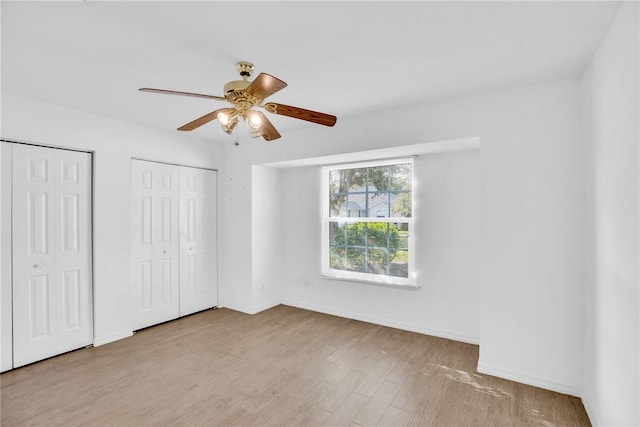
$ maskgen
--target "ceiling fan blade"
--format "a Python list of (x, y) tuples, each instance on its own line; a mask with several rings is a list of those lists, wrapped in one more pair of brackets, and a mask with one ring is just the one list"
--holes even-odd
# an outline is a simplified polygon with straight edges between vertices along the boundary
[(282, 104), (278, 104), (270, 102), (264, 105), (265, 110), (271, 113), (282, 115), (319, 124), (327, 126), (334, 126), (337, 120), (336, 116), (304, 109), (302, 108), (290, 106)]
[(262, 137), (267, 141), (271, 141), (277, 139), (281, 137), (280, 133), (276, 130), (271, 121), (270, 122), (264, 113), (255, 110), (254, 114), (260, 115), (261, 123), (261, 127), (263, 132)]
[(176, 130), (183, 131), (190, 131), (195, 129), (216, 119), (219, 112), (232, 112), (235, 110), (232, 108), (223, 108), (214, 111), (192, 121), (184, 125)]
[(219, 100), (226, 100), (226, 98), (219, 96), (202, 94), (186, 92), (177, 91), (160, 89), (150, 88), (140, 88), (139, 91), (144, 92), (149, 92), (153, 93), (166, 94), (186, 96), (203, 98)]
[(265, 73), (260, 73), (249, 85), (245, 90), (245, 92), (253, 96), (259, 100), (262, 100), (282, 89), (288, 85), (285, 82), (275, 77)]

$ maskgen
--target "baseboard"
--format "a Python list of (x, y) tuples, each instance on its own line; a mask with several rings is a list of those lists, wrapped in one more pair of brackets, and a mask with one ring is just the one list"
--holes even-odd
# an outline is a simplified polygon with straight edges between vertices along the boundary
[(272, 302), (264, 304), (254, 307), (249, 307), (233, 304), (226, 303), (223, 305), (219, 306), (219, 308), (227, 308), (236, 311), (251, 315), (257, 314), (258, 313), (269, 309), (281, 304), (281, 301), (272, 301)]
[(480, 373), (502, 378), (529, 385), (561, 393), (579, 397), (581, 396), (581, 391), (577, 388), (569, 385), (556, 383), (554, 382), (538, 378), (531, 377), (527, 375), (486, 364), (480, 361), (477, 367), (477, 371)]
[(597, 423), (595, 415), (589, 403), (587, 398), (583, 396), (581, 400), (592, 426), (595, 427), (601, 425)]
[(267, 303), (254, 307), (251, 314), (256, 314), (274, 307), (281, 305), (281, 301), (274, 301)]
[(274, 301), (254, 307), (249, 307), (233, 304), (226, 303), (220, 307), (229, 309), (252, 315), (269, 309), (281, 304), (287, 305), (308, 310), (371, 323), (394, 328), (452, 340), (477, 345), (480, 343), (478, 337), (471, 337), (437, 330), (429, 329), (405, 323), (388, 320), (346, 311), (336, 310), (331, 308), (309, 304), (291, 300), (284, 300), (282, 301)]
[(379, 318), (352, 312), (344, 311), (326, 307), (290, 300), (283, 300), (282, 304), (341, 317), (352, 319), (380, 325), (408, 331), (452, 340), (471, 344), (478, 345), (480, 340), (476, 337), (471, 337), (448, 332), (425, 328), (418, 326), (386, 319)]
[(233, 304), (234, 303), (225, 303), (219, 305), (219, 308), (225, 308), (247, 314), (252, 314), (251, 312), (251, 308), (245, 306)]
[(94, 341), (93, 343), (94, 347), (100, 346), (106, 344), (122, 339), (127, 338), (133, 335), (133, 331), (128, 330), (122, 331), (117, 333), (102, 337), (94, 337)]

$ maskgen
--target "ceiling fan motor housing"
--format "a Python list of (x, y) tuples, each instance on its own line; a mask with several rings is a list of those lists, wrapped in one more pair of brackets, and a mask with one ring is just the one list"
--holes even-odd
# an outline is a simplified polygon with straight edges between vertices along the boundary
[(240, 109), (247, 109), (257, 104), (259, 100), (253, 96), (245, 92), (245, 90), (251, 82), (247, 80), (234, 80), (236, 81), (231, 81), (224, 85), (224, 90), (225, 98)]
[(236, 81), (231, 81), (225, 84), (224, 89), (224, 93), (226, 94), (233, 91), (243, 91), (249, 86), (250, 82), (247, 80), (234, 80)]

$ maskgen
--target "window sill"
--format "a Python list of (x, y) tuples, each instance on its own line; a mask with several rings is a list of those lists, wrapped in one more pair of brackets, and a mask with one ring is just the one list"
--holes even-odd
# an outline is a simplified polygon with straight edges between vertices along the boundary
[(375, 280), (364, 278), (360, 278), (348, 276), (342, 276), (324, 273), (321, 273), (321, 278), (331, 280), (346, 282), (351, 282), (370, 285), (375, 285), (383, 287), (394, 288), (409, 289), (416, 290), (422, 287), (416, 283), (394, 283), (382, 280)]

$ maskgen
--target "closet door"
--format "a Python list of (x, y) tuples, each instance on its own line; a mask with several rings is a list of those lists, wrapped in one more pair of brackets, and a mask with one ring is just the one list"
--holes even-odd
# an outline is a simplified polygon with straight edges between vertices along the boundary
[(15, 144), (13, 148), (12, 175), (12, 222), (13, 290), (14, 368), (58, 354), (91, 344), (93, 339), (91, 292), (92, 288), (91, 257), (91, 178), (90, 154), (71, 151)]
[(132, 160), (132, 264), (131, 279), (135, 311), (135, 330), (177, 318), (179, 314), (179, 181), (179, 167), (155, 162)]
[(217, 237), (216, 220), (217, 175), (216, 171), (185, 167), (180, 167), (180, 315), (182, 316), (213, 307), (217, 305)]

